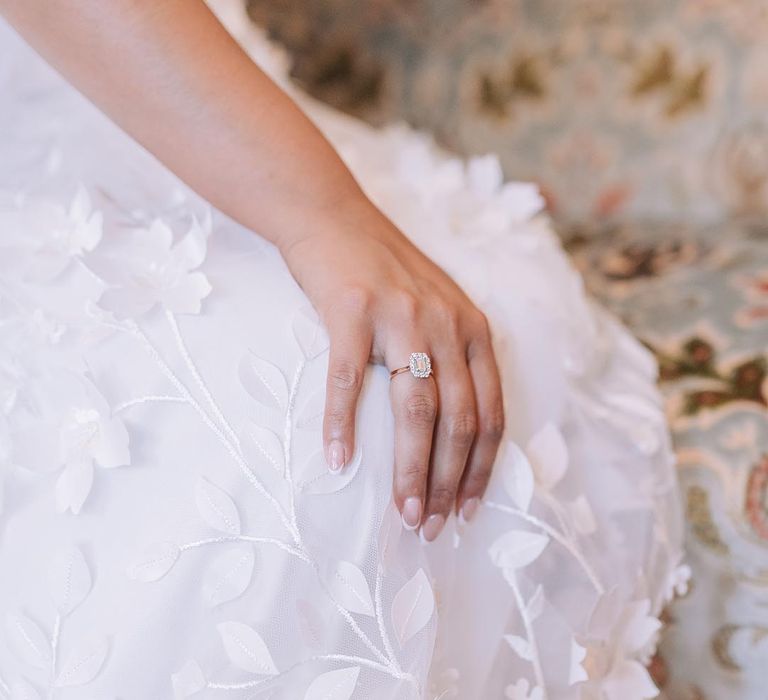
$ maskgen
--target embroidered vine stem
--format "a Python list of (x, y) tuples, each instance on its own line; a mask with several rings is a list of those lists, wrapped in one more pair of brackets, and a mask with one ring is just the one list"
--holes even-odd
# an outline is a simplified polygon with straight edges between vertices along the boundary
[(149, 395), (128, 400), (116, 406), (113, 410), (113, 414), (118, 414), (137, 405), (148, 403), (159, 403), (163, 402), (184, 403), (188, 403), (182, 396), (160, 395)]
[(295, 494), (292, 470), (292, 457), (293, 413), (300, 383), (307, 362), (303, 358), (297, 367), (291, 387), (288, 399), (285, 416), (283, 448), (284, 448), (285, 478), (289, 487), (290, 501), (290, 515), (292, 523), (298, 533), (298, 527), (295, 503)]
[(514, 570), (504, 570), (504, 576), (510, 586), (523, 622), (526, 633), (526, 637), (531, 653), (531, 662), (536, 680), (537, 685), (541, 688), (542, 694), (541, 700), (547, 700), (548, 695), (546, 690), (543, 671), (533, 625), (527, 612), (525, 603), (518, 585), (516, 575)]
[[(360, 627), (350, 613), (335, 600), (322, 577), (317, 562), (312, 559), (304, 547), (295, 521), (294, 490), (290, 481), (292, 505), (290, 518), (245, 461), (233, 430), (207, 387), (187, 349), (173, 314), (166, 312), (178, 347), (186, 365), (222, 427), (217, 425), (163, 358), (157, 349), (137, 323), (130, 321), (124, 326), (107, 324), (116, 329), (129, 332), (138, 339), (166, 377), (179, 393), (179, 400), (189, 404), (224, 446), (246, 477), (273, 506), (292, 537), (296, 547), (292, 547), (278, 540), (270, 540), (271, 543), (298, 557), (312, 566), (325, 593), (362, 643), (381, 661), (380, 667), (398, 679), (402, 675), (388, 639), (384, 643), (390, 658), (381, 652)], [(294, 376), (287, 408), (285, 425), (286, 435), (289, 439), (293, 428), (293, 409), (299, 384), (305, 365), (303, 360)], [(287, 477), (291, 458), (290, 441), (286, 439), (285, 452)], [(197, 543), (187, 543), (186, 548), (222, 540), (213, 538)], [(379, 619), (379, 625), (383, 640), (386, 636), (386, 630)]]
[(599, 595), (603, 595), (605, 591), (603, 586), (594, 571), (581, 553), (574, 547), (572, 543), (559, 532), (547, 523), (517, 508), (490, 501), (485, 501), (484, 506), (490, 508), (521, 518), (530, 524), (539, 528), (565, 548), (575, 559), (579, 564), (587, 577)]
[(52, 633), (51, 644), (51, 656), (50, 683), (48, 693), (48, 699), (52, 700), (54, 696), (54, 686), (56, 679), (56, 672), (58, 648), (62, 619), (60, 612), (57, 611)]
[(175, 315), (170, 311), (166, 310), (165, 314), (170, 326), (179, 351), (188, 369), (209, 406), (214, 415), (219, 421), (222, 428), (239, 451), (240, 447), (239, 439), (217, 403), (197, 368), (189, 352), (185, 342), (181, 334)]
[(0, 691), (7, 697), (5, 698), (10, 698), (10, 688), (4, 678), (0, 674)]
[(376, 618), (379, 628), (381, 637), (387, 654), (392, 664), (394, 664), (398, 671), (401, 671), (399, 664), (389, 637), (384, 618), (383, 612), (382, 595), (381, 591), (383, 580), (383, 568), (380, 558), (377, 564), (374, 598)]
[(179, 550), (183, 551), (207, 545), (225, 543), (239, 542), (257, 544), (269, 544), (275, 546), (292, 555), (308, 563), (310, 560), (304, 552), (280, 540), (274, 538), (260, 537), (245, 535), (235, 535), (231, 536), (224, 536), (212, 538), (207, 538), (183, 544), (179, 546)]
[(144, 332), (134, 321), (126, 327), (142, 344), (164, 374), (177, 390), (182, 398), (194, 408), (208, 428), (215, 434), (247, 479), (272, 505), (296, 544), (300, 543), (299, 533), (295, 530), (292, 523), (281, 506), (274, 497), (264, 486), (261, 481), (247, 464), (239, 450), (227, 437), (206, 412), (161, 356), (151, 341)]
[(225, 683), (207, 682), (207, 689), (236, 690), (246, 690), (264, 686), (309, 663), (329, 661), (336, 661), (361, 665), (387, 674), (414, 685), (418, 684), (417, 679), (411, 674), (399, 672), (395, 674), (390, 667), (365, 658), (351, 655), (335, 654), (327, 654), (310, 657), (297, 662), (278, 675), (257, 680), (238, 683)]

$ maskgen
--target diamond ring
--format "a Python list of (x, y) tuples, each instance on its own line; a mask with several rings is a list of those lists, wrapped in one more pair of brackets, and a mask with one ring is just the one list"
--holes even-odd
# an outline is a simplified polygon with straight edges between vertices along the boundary
[(433, 374), (431, 360), (428, 354), (421, 352), (415, 352), (410, 354), (409, 365), (395, 369), (390, 372), (390, 378), (403, 372), (410, 371), (413, 376), (419, 378), (427, 378)]

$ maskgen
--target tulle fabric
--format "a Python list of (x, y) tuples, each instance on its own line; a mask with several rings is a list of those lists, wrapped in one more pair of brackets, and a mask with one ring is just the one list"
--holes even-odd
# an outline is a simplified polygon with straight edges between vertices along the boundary
[(398, 125), (379, 132), (312, 102), (286, 84), (287, 62), (231, 2), (216, 7), (245, 50), (291, 92), (331, 140), (374, 201), (467, 291), (491, 319), (509, 423), (485, 501), (471, 524), (453, 519), (432, 545), (405, 529), (391, 503), (393, 429), (385, 367), (368, 368), (358, 416), (358, 451), (341, 476), (329, 474), (322, 459), (320, 434), (328, 340), (308, 301), (271, 245), (209, 207), (60, 79), (5, 26), (0, 28), (0, 558), (0, 698), (168, 698), (172, 697), (364, 700), (508, 698), (512, 700), (642, 699), (657, 693), (644, 665), (654, 648), (662, 605), (685, 586), (679, 510), (672, 458), (650, 356), (616, 321), (589, 301), (542, 213), (538, 191), (527, 183), (505, 183), (493, 156), (464, 162), (439, 152), (429, 138)]

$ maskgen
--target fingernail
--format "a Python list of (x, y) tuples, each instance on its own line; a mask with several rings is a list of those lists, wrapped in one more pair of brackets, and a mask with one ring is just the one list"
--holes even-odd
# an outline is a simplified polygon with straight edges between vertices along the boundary
[(441, 514), (434, 514), (428, 517), (422, 528), (422, 535), (427, 542), (431, 542), (435, 540), (442, 530), (445, 524), (445, 517)]
[(403, 525), (408, 530), (414, 530), (418, 527), (421, 517), (421, 500), (416, 497), (410, 497), (405, 500), (402, 515)]
[(479, 504), (479, 499), (474, 497), (469, 499), (464, 503), (462, 507), (461, 512), (462, 517), (465, 522), (469, 522), (473, 518), (477, 511)]
[(329, 470), (334, 473), (338, 472), (343, 468), (345, 461), (345, 453), (343, 444), (337, 440), (333, 440), (329, 445), (328, 451), (329, 457)]

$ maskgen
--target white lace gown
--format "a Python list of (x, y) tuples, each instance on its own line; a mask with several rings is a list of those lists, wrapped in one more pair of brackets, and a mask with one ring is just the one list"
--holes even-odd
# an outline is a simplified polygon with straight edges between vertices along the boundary
[[(651, 357), (617, 323), (589, 301), (543, 215), (535, 187), (504, 182), (493, 157), (462, 161), (440, 153), (427, 138), (400, 126), (378, 131), (296, 95), (374, 199), (393, 220), (457, 280), (491, 319), (504, 389), (509, 426), (483, 506), (472, 524), (451, 521), (437, 542), (427, 545), (403, 528), (391, 501), (393, 434), (386, 368), (370, 366), (359, 411), (359, 450), (341, 476), (328, 473), (321, 454), (321, 427), (328, 340), (309, 304), (272, 245), (213, 210), (121, 132), (36, 57), (6, 25), (0, 35), (0, 699), (159, 700), (168, 698), (306, 700), (642, 699), (657, 694), (644, 665), (653, 651), (663, 604), (686, 583), (674, 470)], [(257, 61), (284, 83), (284, 60), (230, 3), (229, 27)]]

